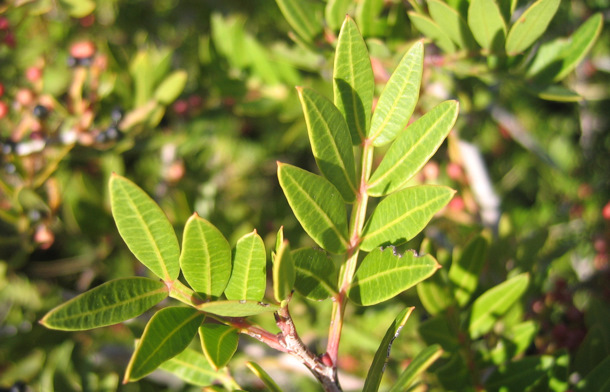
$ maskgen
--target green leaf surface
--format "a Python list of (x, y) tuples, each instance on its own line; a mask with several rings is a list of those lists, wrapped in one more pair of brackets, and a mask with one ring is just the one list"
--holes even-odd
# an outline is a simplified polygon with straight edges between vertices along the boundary
[(531, 356), (520, 359), (499, 367), (495, 372), (491, 374), (485, 384), (488, 391), (525, 391), (528, 387), (533, 385), (547, 373), (552, 367), (555, 359), (551, 356), (545, 355), (536, 357)]
[(356, 19), (364, 37), (378, 36), (383, 34), (383, 31), (386, 25), (385, 21), (380, 16), (384, 7), (384, 0), (363, 0), (358, 2), (358, 6), (356, 14)]
[(560, 5), (560, 0), (538, 0), (529, 7), (513, 24), (508, 34), (506, 41), (506, 52), (510, 55), (515, 55), (521, 53), (535, 43), (546, 30), (549, 24), (555, 15)]
[(282, 390), (269, 375), (261, 366), (253, 362), (249, 361), (246, 364), (249, 369), (258, 377), (269, 390), (271, 392), (283, 392)]
[(610, 369), (610, 356), (608, 356), (593, 369), (589, 373), (589, 374), (577, 383), (576, 390), (580, 392), (588, 392), (593, 391), (606, 392), (610, 391), (610, 374), (607, 369)]
[(220, 316), (231, 317), (246, 317), (268, 312), (273, 312), (280, 308), (276, 305), (254, 301), (241, 300), (237, 301), (210, 301), (196, 306), (198, 310)]
[(532, 343), (538, 331), (537, 323), (533, 320), (529, 320), (513, 326), (501, 336), (500, 340), (489, 354), (492, 360), (496, 365), (500, 365), (510, 360), (525, 351)]
[(403, 130), (412, 114), (419, 97), (419, 92), (423, 68), (423, 57), (424, 51), (422, 42), (416, 42), (403, 57), (387, 83), (380, 96), (372, 118), (368, 136), (375, 146), (381, 146), (393, 140), (399, 132)]
[(186, 71), (182, 70), (179, 70), (174, 72), (165, 79), (156, 89), (154, 93), (154, 98), (160, 103), (164, 105), (168, 105), (176, 100), (183, 91), (187, 81), (188, 75)]
[(354, 21), (348, 15), (344, 21), (339, 36), (335, 56), (333, 73), (334, 103), (345, 117), (351, 137), (352, 143), (356, 145), (360, 144), (366, 135), (369, 128), (373, 97), (375, 86), (373, 73), (370, 59), (366, 45)]
[(467, 24), (458, 11), (451, 7), (446, 3), (439, 0), (428, 0), (428, 8), (431, 16), (434, 21), (446, 34), (450, 39), (462, 49), (475, 49), (477, 45)]
[(301, 102), (307, 126), (309, 138), (315, 160), (321, 172), (339, 191), (346, 202), (353, 202), (357, 191), (355, 166), (350, 134), (344, 118), (337, 108), (327, 99), (312, 89), (306, 88), (297, 88)]
[(451, 306), (455, 301), (451, 294), (446, 271), (442, 269), (429, 278), (419, 283), (416, 287), (419, 298), (425, 310), (432, 315), (436, 315)]
[(344, 22), (344, 21), (352, 3), (352, 0), (328, 0), (325, 9), (325, 20), (329, 27), (333, 30), (339, 30)]
[(480, 274), (484, 264), (488, 247), (488, 242), (483, 236), (477, 236), (467, 244), (460, 256), (455, 258), (449, 270), (448, 275), (453, 287), (454, 296), (460, 306), (466, 305), (477, 287)]
[(322, 24), (317, 22), (319, 18), (318, 14), (320, 13), (322, 4), (316, 2), (301, 0), (275, 0), (282, 13), (291, 27), (301, 38), (307, 42), (311, 42), (318, 34), (322, 32)]
[(409, 307), (400, 312), (386, 332), (374, 356), (373, 361), (369, 369), (362, 392), (374, 392), (378, 391), (384, 371), (388, 362), (391, 348), (393, 343), (406, 323), (414, 308), (415, 307)]
[(375, 249), (365, 257), (356, 271), (348, 292), (348, 297), (354, 302), (359, 305), (367, 306), (382, 302), (391, 298), (413, 286), (432, 275), (440, 266), (432, 256), (426, 255), (419, 257), (412, 252), (407, 252), (402, 255), (395, 254), (392, 246), (383, 250)]
[(458, 332), (449, 321), (444, 314), (439, 314), (421, 323), (418, 328), (419, 333), (424, 341), (429, 345), (436, 344), (440, 344), (445, 351), (454, 352), (460, 348), (460, 343), (458, 340)]
[(445, 101), (434, 108), (409, 126), (396, 140), (390, 147), (379, 165), (369, 180), (367, 191), (371, 196), (383, 196), (400, 189), (416, 174), (435, 153), (451, 130), (457, 118), (459, 109), (457, 101)]
[(280, 184), (291, 208), (299, 222), (312, 239), (327, 251), (338, 254), (344, 253), (348, 247), (347, 230), (347, 219), (342, 198), (338, 190), (327, 180), (321, 177), (294, 166), (278, 162), (278, 176)]
[(412, 11), (408, 12), (410, 21), (415, 27), (419, 31), (425, 36), (434, 42), (443, 52), (451, 54), (457, 50), (454, 42), (444, 29), (439, 26), (435, 21), (424, 15)]
[(396, 392), (407, 391), (411, 386), (417, 377), (424, 372), (444, 353), (440, 345), (435, 344), (427, 347), (418, 353), (411, 361), (406, 368), (400, 375), (389, 392)]
[(85, 330), (115, 324), (138, 316), (167, 297), (169, 291), (163, 282), (140, 277), (132, 277), (113, 280), (100, 285), (62, 304), (48, 312), (39, 322), (47, 328), (63, 330)]
[(296, 275), (295, 268), (290, 249), (289, 243), (285, 240), (281, 245), (277, 253), (274, 261), (272, 274), (273, 278), (273, 286), (274, 296), (277, 302), (280, 303), (289, 297), (293, 289)]
[(524, 293), (529, 283), (529, 274), (524, 273), (505, 281), (483, 293), (473, 304), (468, 328), (471, 337), (475, 339), (489, 331), (495, 323)]
[(180, 270), (179, 257), (180, 251), (178, 241), (172, 226), (160, 207), (141, 189), (132, 182), (114, 173), (110, 180), (110, 194), (112, 213), (121, 236), (133, 254), (141, 262), (157, 276), (166, 281), (172, 281), (177, 278)]
[(60, 0), (60, 3), (64, 9), (68, 12), (71, 17), (76, 18), (83, 18), (94, 12), (96, 6), (96, 2), (92, 0)]
[(574, 91), (567, 88), (562, 85), (540, 85), (529, 82), (524, 86), (527, 91), (532, 94), (537, 96), (542, 99), (550, 101), (563, 102), (578, 102), (583, 100), (583, 97)]
[(212, 368), (205, 356), (197, 351), (188, 348), (169, 360), (160, 365), (160, 368), (173, 374), (192, 385), (199, 386), (207, 386), (223, 376)]
[(215, 226), (195, 213), (188, 220), (184, 229), (182, 251), (180, 258), (180, 263), (184, 277), (189, 284), (196, 292), (201, 293), (208, 297), (219, 297), (227, 285), (231, 274), (231, 248), (224, 236)]
[(292, 252), (292, 257), (296, 271), (295, 288), (300, 294), (311, 300), (323, 300), (331, 296), (335, 295), (338, 291), (336, 287), (337, 279), (334, 262), (322, 251), (317, 249), (307, 248), (302, 248)]
[(266, 286), (266, 254), (264, 242), (254, 229), (254, 231), (246, 235), (239, 239), (233, 253), (233, 267), (232, 274), (225, 291), (225, 296), (230, 300), (248, 300), (259, 301), (263, 298)]
[(471, 0), (468, 12), (468, 23), (475, 39), (481, 47), (492, 52), (500, 52), (504, 49), (504, 45), (506, 33), (506, 25), (496, 1), (492, 0)]
[(139, 341), (128, 365), (124, 379), (126, 382), (138, 380), (155, 370), (159, 365), (183, 351), (192, 340), (204, 318), (204, 314), (192, 308), (184, 307), (169, 307), (158, 311), (149, 321)]
[(215, 369), (218, 370), (226, 366), (233, 356), (237, 349), (239, 338), (237, 330), (227, 325), (211, 323), (204, 323), (199, 328), (199, 334), (203, 351), (205, 356)]
[(422, 185), (407, 188), (399, 192), (393, 193), (380, 202), (366, 223), (363, 230), (363, 237), (360, 247), (366, 251), (370, 251), (374, 248), (383, 245), (400, 245), (412, 239), (424, 228), (437, 212), (443, 208), (451, 199), (456, 191), (444, 186)]

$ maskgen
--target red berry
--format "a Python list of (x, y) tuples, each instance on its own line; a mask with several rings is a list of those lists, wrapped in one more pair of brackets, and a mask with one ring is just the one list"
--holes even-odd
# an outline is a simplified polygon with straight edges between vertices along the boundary
[(425, 178), (430, 181), (434, 181), (438, 179), (439, 173), (439, 166), (437, 162), (433, 161), (429, 161), (424, 167), (423, 169), (423, 173)]
[(35, 82), (39, 80), (42, 76), (42, 71), (40, 68), (36, 67), (29, 67), (26, 71), (26, 78), (31, 82)]
[(609, 220), (610, 222), (610, 201), (603, 207), (602, 211), (602, 215), (605, 220)]
[(465, 203), (461, 196), (455, 196), (449, 203), (448, 205), (449, 209), (453, 210), (454, 211), (460, 211), (464, 210), (465, 206)]
[(447, 166), (446, 172), (449, 177), (450, 178), (455, 181), (459, 181), (463, 176), (463, 172), (461, 166), (456, 163), (452, 162), (450, 162)]
[(2, 16), (1, 18), (0, 16), (0, 31), (7, 30), (9, 29), (10, 25), (10, 24), (7, 18)]
[(188, 112), (189, 108), (188, 102), (182, 99), (175, 102), (172, 107), (174, 112), (179, 115), (184, 115)]
[(89, 41), (80, 41), (82, 42), (77, 42), (72, 45), (70, 49), (70, 54), (73, 58), (77, 59), (81, 59), (90, 58), (96, 53), (96, 48), (93, 42)]
[(7, 103), (0, 101), (0, 119), (6, 117), (9, 111), (9, 107)]
[(14, 34), (10, 31), (8, 32), (7, 32), (4, 38), (4, 42), (8, 47), (13, 48), (16, 46), (16, 42)]
[(28, 106), (33, 103), (34, 99), (34, 95), (32, 91), (28, 89), (19, 89), (17, 93), (15, 98), (17, 102), (23, 106)]
[(4, 94), (5, 89), (3, 84), (1, 82), (0, 85), (0, 96), (1, 98)]

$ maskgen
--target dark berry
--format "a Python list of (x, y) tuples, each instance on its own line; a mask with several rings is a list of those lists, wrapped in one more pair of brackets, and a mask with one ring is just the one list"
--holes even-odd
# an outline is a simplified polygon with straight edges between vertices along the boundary
[(96, 143), (103, 144), (107, 142), (109, 140), (105, 131), (101, 131), (96, 135), (95, 139)]
[(84, 67), (89, 67), (92, 65), (93, 61), (93, 57), (87, 57), (79, 59), (78, 60), (78, 65)]
[(34, 116), (38, 118), (44, 118), (49, 114), (49, 110), (43, 105), (39, 105), (41, 104), (34, 106), (33, 112)]
[(28, 213), (28, 218), (29, 218), (31, 222), (36, 222), (40, 221), (43, 215), (40, 210), (30, 210)]
[(8, 155), (14, 152), (15, 151), (16, 143), (10, 140), (7, 140), (0, 144), (3, 155)]
[(66, 63), (69, 68), (73, 68), (77, 66), (78, 62), (78, 60), (72, 56), (68, 56)]
[(116, 140), (119, 138), (120, 134), (118, 129), (116, 126), (112, 125), (106, 129), (105, 133), (108, 140)]
[(113, 108), (110, 115), (112, 120), (114, 124), (118, 124), (122, 119), (124, 114), (123, 110), (118, 106), (117, 106)]

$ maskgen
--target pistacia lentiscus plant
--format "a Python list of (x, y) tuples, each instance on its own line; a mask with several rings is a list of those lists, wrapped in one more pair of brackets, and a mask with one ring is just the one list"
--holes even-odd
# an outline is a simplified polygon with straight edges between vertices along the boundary
[[(326, 391), (341, 391), (337, 375), (338, 353), (346, 306), (350, 303), (360, 306), (371, 306), (390, 299), (434, 274), (440, 264), (430, 255), (418, 255), (414, 252), (398, 253), (394, 245), (404, 244), (418, 234), (436, 213), (450, 201), (455, 191), (443, 186), (409, 186), (409, 181), (435, 153), (454, 125), (458, 114), (458, 104), (454, 101), (443, 102), (405, 128), (418, 100), (423, 64), (423, 43), (415, 42), (401, 60), (380, 96), (373, 113), (374, 79), (367, 48), (354, 22), (347, 17), (339, 35), (334, 66), (334, 102), (308, 88), (297, 88), (305, 117), (311, 145), (321, 176), (286, 163), (278, 163), (278, 179), (299, 224), (320, 247), (292, 250), (281, 229), (278, 234), (275, 249), (271, 254), (273, 288), (266, 297), (266, 248), (256, 230), (238, 240), (233, 250), (221, 232), (211, 223), (195, 214), (185, 224), (181, 247), (170, 223), (158, 205), (133, 182), (114, 174), (110, 181), (112, 213), (122, 237), (132, 252), (158, 279), (139, 277), (119, 279), (105, 283), (53, 309), (41, 321), (46, 327), (65, 330), (84, 330), (118, 323), (137, 316), (170, 296), (185, 306), (170, 302), (150, 319), (129, 362), (124, 381), (138, 380), (160, 367), (196, 385), (207, 385), (218, 382), (228, 389), (240, 388), (236, 381), (220, 370), (227, 365), (237, 348), (239, 334), (245, 334), (279, 351), (291, 354), (310, 370)], [(333, 299), (326, 352), (314, 354), (301, 340), (289, 311), (294, 290), (309, 300)], [(383, 338), (365, 381), (364, 390), (377, 391), (391, 344), (414, 308), (406, 308), (400, 313)], [(416, 377), (442, 353), (439, 346), (433, 345), (423, 351), (397, 380), (394, 390), (406, 390)], [(279, 333), (255, 325), (248, 317), (265, 313), (273, 313)], [(278, 388), (258, 365), (250, 363), (251, 368), (273, 391)], [(375, 169), (373, 163), (376, 148), (387, 146), (385, 154)], [(198, 333), (202, 351), (187, 348)], [(369, 208), (370, 198), (382, 198), (374, 209)], [(342, 260), (338, 268), (328, 254)]]

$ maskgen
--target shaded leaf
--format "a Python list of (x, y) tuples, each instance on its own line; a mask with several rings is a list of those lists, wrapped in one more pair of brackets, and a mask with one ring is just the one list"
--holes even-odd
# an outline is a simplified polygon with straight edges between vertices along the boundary
[(476, 41), (483, 48), (493, 52), (499, 52), (503, 50), (504, 46), (506, 31), (506, 26), (497, 3), (493, 0), (471, 0), (468, 11), (468, 24)]
[(187, 72), (183, 70), (179, 70), (174, 72), (165, 79), (156, 89), (154, 93), (154, 98), (160, 103), (164, 105), (168, 105), (177, 99), (184, 89), (187, 81), (188, 76)]
[(434, 21), (426, 16), (410, 11), (408, 13), (410, 21), (415, 27), (419, 31), (425, 36), (431, 40), (443, 51), (447, 53), (453, 53), (456, 51), (456, 47), (453, 41), (443, 28), (442, 28)]
[(416, 174), (435, 153), (451, 130), (457, 118), (459, 110), (457, 101), (445, 101), (434, 108), (408, 127), (390, 147), (379, 165), (370, 178), (368, 183), (367, 192), (372, 196), (382, 196), (400, 189)]
[(576, 390), (584, 392), (592, 391), (596, 391), (605, 392), (610, 391), (610, 374), (607, 372), (610, 367), (610, 356), (608, 356), (600, 363), (593, 369), (588, 373), (588, 375), (578, 382), (576, 386)]
[(383, 374), (389, 358), (391, 347), (393, 343), (406, 323), (414, 308), (415, 307), (409, 307), (400, 312), (386, 332), (376, 352), (366, 378), (362, 392), (374, 392), (378, 391)]
[(62, 304), (48, 312), (39, 323), (48, 328), (63, 330), (85, 330), (115, 324), (138, 316), (167, 297), (168, 290), (164, 283), (141, 277), (134, 277), (114, 280), (100, 285)]
[(263, 313), (276, 311), (280, 308), (276, 305), (253, 301), (240, 300), (238, 301), (212, 301), (197, 305), (197, 309), (202, 311), (220, 316), (231, 317), (246, 317)]
[(510, 360), (516, 356), (524, 352), (530, 346), (538, 331), (537, 323), (533, 320), (529, 320), (513, 326), (509, 330), (505, 332), (496, 346), (490, 353), (490, 356), (493, 362), (498, 365), (502, 364)]
[(336, 283), (337, 281), (335, 266), (332, 260), (323, 251), (310, 248), (302, 248), (292, 252), (292, 256), (294, 263), (296, 273), (296, 277), (294, 287), (300, 294), (311, 300), (323, 300), (337, 293)]
[(440, 345), (435, 344), (427, 347), (421, 351), (411, 360), (406, 369), (402, 372), (389, 392), (399, 392), (408, 390), (418, 376), (424, 372), (444, 353)]
[(423, 67), (423, 42), (417, 42), (408, 50), (391, 76), (380, 96), (371, 120), (371, 125), (368, 135), (375, 146), (381, 146), (393, 140), (400, 131), (406, 126), (418, 100)]
[(459, 12), (445, 3), (439, 0), (431, 0), (427, 1), (430, 14), (435, 23), (446, 33), (446, 35), (462, 49), (475, 49), (477, 46), (466, 22), (462, 17)]
[(224, 236), (215, 226), (195, 213), (188, 220), (184, 229), (182, 251), (180, 258), (180, 263), (185, 279), (194, 290), (209, 297), (220, 297), (228, 282), (231, 274), (231, 248)]
[(463, 306), (469, 301), (471, 296), (474, 292), (478, 284), (478, 279), (484, 264), (487, 252), (488, 244), (487, 240), (481, 236), (477, 236), (467, 244), (460, 256), (455, 258), (449, 270), (448, 275), (453, 287), (454, 296), (459, 305)]
[(261, 237), (254, 231), (246, 235), (239, 239), (236, 245), (233, 255), (233, 265), (232, 274), (225, 291), (225, 296), (230, 300), (248, 300), (259, 301), (263, 298), (266, 286), (266, 253), (264, 243)]
[(360, 247), (367, 252), (381, 245), (399, 245), (408, 241), (414, 237), (425, 227), (435, 214), (449, 202), (456, 192), (446, 186), (422, 185), (408, 188), (390, 195), (380, 202), (366, 223), (363, 230), (363, 237)]
[(333, 74), (334, 103), (344, 116), (354, 145), (360, 144), (366, 135), (369, 128), (375, 84), (371, 63), (366, 45), (354, 21), (348, 15), (344, 21), (338, 39), (335, 55)]
[(273, 263), (273, 282), (274, 296), (277, 302), (281, 303), (284, 300), (290, 295), (294, 286), (295, 278), (295, 269), (288, 241), (285, 240), (280, 247)]
[(287, 21), (291, 27), (301, 38), (307, 42), (311, 42), (318, 34), (322, 32), (322, 24), (318, 23), (319, 18), (318, 15), (321, 10), (321, 3), (301, 0), (276, 0), (276, 2)]
[(213, 369), (204, 355), (192, 349), (188, 348), (169, 360), (160, 365), (160, 368), (173, 374), (192, 385), (201, 386), (206, 386), (211, 384), (216, 380), (223, 377), (223, 374), (217, 372)]
[(513, 24), (508, 34), (506, 41), (506, 50), (509, 55), (515, 55), (522, 52), (528, 48), (539, 39), (542, 34), (546, 31), (549, 24), (555, 15), (559, 7), (560, 0), (538, 0), (529, 7)]
[(110, 180), (110, 194), (112, 213), (121, 236), (133, 254), (141, 262), (157, 276), (166, 281), (171, 281), (177, 278), (180, 270), (179, 259), (180, 251), (178, 241), (172, 226), (160, 207), (141, 189), (132, 182), (114, 173)]
[(226, 366), (233, 356), (237, 349), (239, 338), (237, 330), (227, 325), (210, 323), (204, 323), (199, 328), (199, 332), (202, 348), (205, 356), (215, 369), (218, 370)]
[(258, 377), (271, 392), (282, 392), (282, 390), (269, 375), (261, 366), (253, 362), (249, 361), (246, 364), (249, 369)]
[(446, 271), (442, 269), (427, 279), (419, 283), (416, 287), (419, 299), (426, 311), (432, 315), (435, 315), (446, 309), (453, 304), (455, 300), (451, 294)]
[(418, 328), (419, 333), (424, 341), (429, 345), (438, 344), (446, 351), (453, 352), (459, 349), (460, 343), (458, 340), (458, 332), (450, 322), (446, 315), (440, 314), (421, 323)]
[(356, 19), (361, 29), (363, 36), (368, 37), (379, 35), (382, 35), (386, 24), (383, 19), (379, 18), (384, 6), (384, 0), (361, 0), (358, 4)]
[(128, 365), (124, 378), (125, 382), (138, 380), (155, 370), (161, 364), (184, 350), (192, 340), (204, 318), (204, 314), (192, 308), (184, 307), (169, 307), (158, 311), (149, 321), (139, 341)]
[(340, 194), (333, 185), (324, 178), (294, 166), (278, 162), (278, 177), (281, 186), (294, 214), (306, 232), (323, 248), (330, 252), (340, 254), (345, 252), (348, 244), (347, 235), (347, 220), (344, 205)]
[(491, 374), (486, 382), (486, 389), (492, 391), (525, 391), (529, 386), (533, 385), (547, 373), (554, 364), (554, 360), (552, 356), (545, 355), (537, 357), (527, 357), (514, 361), (508, 363), (497, 368), (495, 372)]
[(346, 202), (353, 202), (357, 191), (355, 165), (350, 135), (344, 118), (337, 108), (327, 99), (312, 89), (306, 88), (297, 88), (301, 102), (307, 126), (311, 146), (315, 160), (321, 172), (339, 191)]
[(375, 249), (365, 257), (356, 271), (354, 278), (349, 288), (348, 295), (350, 299), (359, 305), (367, 306), (382, 302), (393, 297), (432, 275), (440, 266), (432, 256), (428, 255), (418, 257), (412, 252), (408, 252), (401, 256), (394, 254), (394, 249), (390, 247), (383, 250)]
[(561, 85), (538, 85), (536, 84), (528, 83), (525, 85), (525, 89), (532, 94), (533, 94), (544, 100), (560, 102), (578, 102), (583, 100), (583, 97), (574, 91), (567, 88)]

